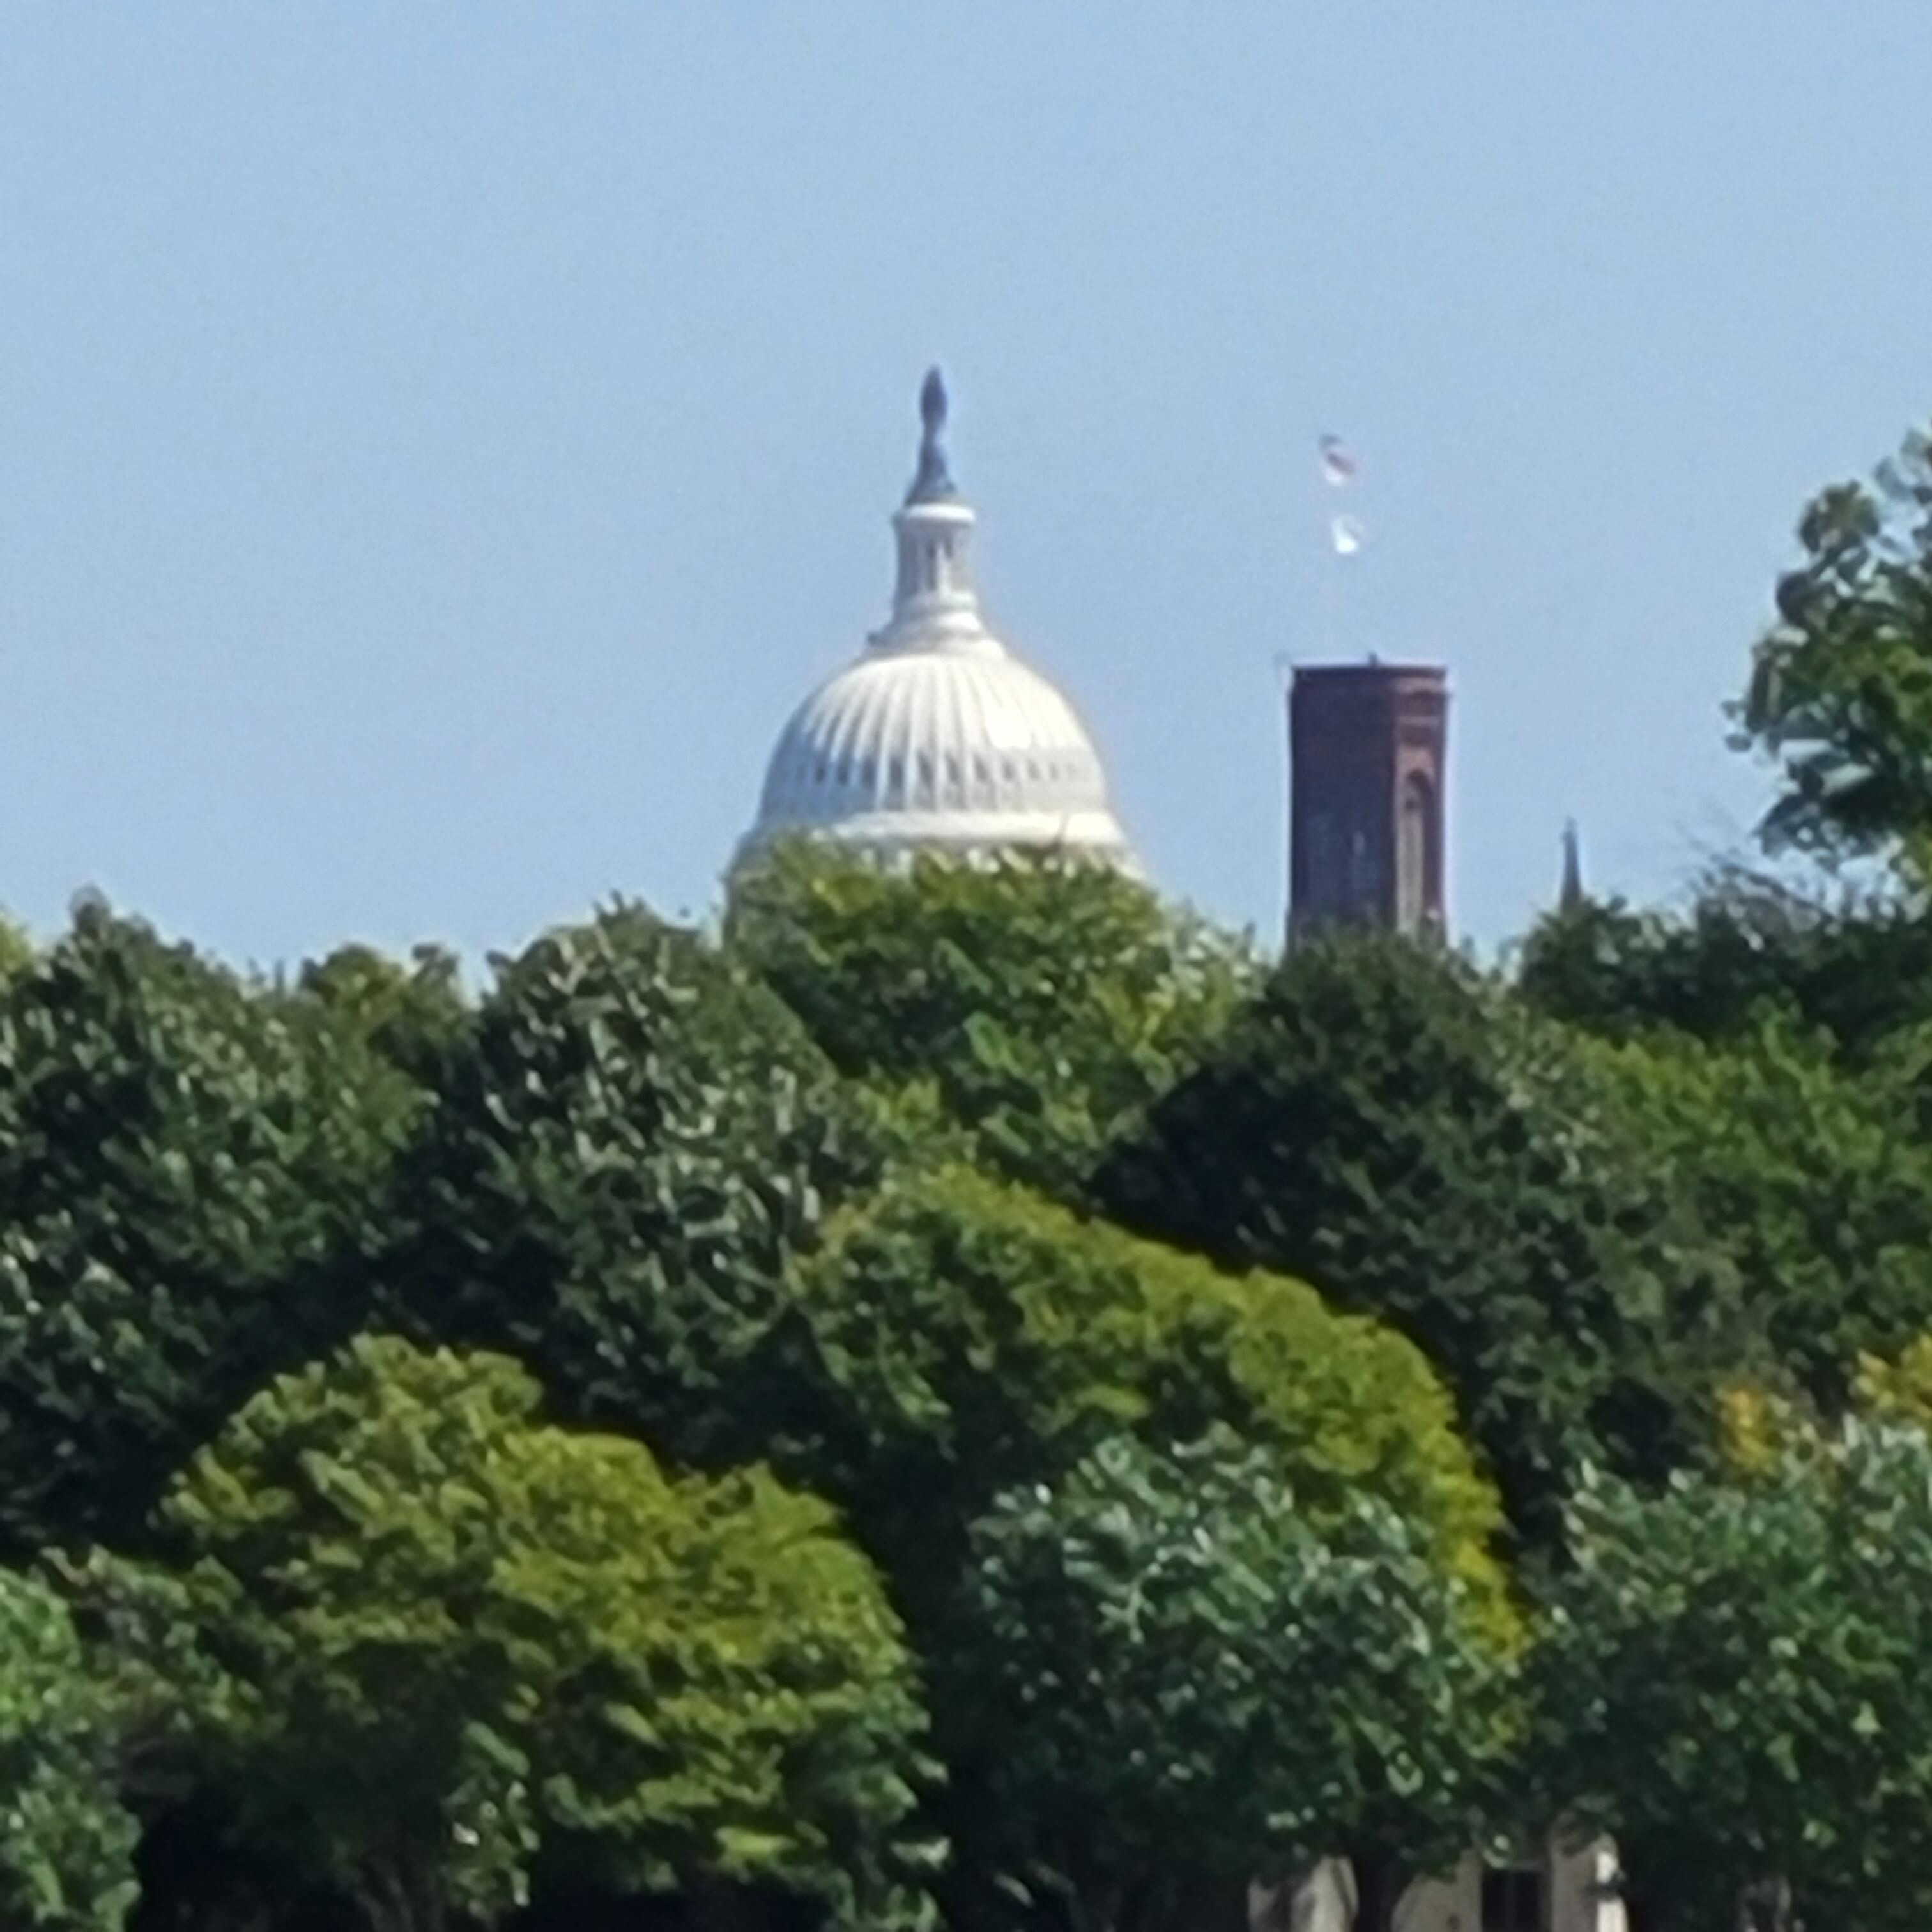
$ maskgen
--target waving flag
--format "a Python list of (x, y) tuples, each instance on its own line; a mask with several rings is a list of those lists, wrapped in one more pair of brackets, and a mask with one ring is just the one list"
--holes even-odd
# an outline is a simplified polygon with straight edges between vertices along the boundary
[(1347, 487), (1355, 480), (1358, 466), (1354, 458), (1338, 436), (1329, 434), (1320, 438), (1318, 446), (1323, 478), (1326, 483), (1334, 488)]

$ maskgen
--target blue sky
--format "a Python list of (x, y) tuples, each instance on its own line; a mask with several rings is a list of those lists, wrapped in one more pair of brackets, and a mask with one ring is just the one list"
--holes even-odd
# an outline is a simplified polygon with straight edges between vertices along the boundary
[(0, 739), (9, 778), (0, 900), (46, 931), (83, 884), (240, 960), (296, 959), (346, 938), (505, 948), (619, 890), (674, 910), (706, 908), (785, 714), (880, 619), (890, 580), (887, 516), (910, 472), (919, 376), (938, 359), (954, 389), (953, 469), (981, 512), (981, 581), (994, 621), (1075, 697), (1108, 760), (1120, 812), (1162, 885), (1220, 917), (1275, 931), (1282, 874), (1277, 658), (1319, 656), (1324, 553), (1314, 440), (1333, 428), (1356, 448), (1370, 542), (1340, 592), (1344, 648), (1445, 661), (1454, 680), (1450, 890), (1457, 928), (1490, 946), (1519, 931), (1554, 888), (1562, 818), (1580, 818), (1592, 883), (1659, 900), (1753, 820), (1762, 778), (1724, 747), (1723, 720), (1806, 495), (1877, 460), (1932, 408), (1932, 181), (1921, 122), (1932, 82), (1932, 8), (1922, 0), (1580, 0), (1394, 4), (754, 4), (81, 8), (14, 0), (0, 14)]

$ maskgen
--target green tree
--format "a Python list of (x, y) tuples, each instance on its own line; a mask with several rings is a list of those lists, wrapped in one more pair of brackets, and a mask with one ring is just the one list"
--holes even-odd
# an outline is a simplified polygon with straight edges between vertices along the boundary
[(62, 1928), (63, 1932), (118, 1932), (136, 1892), (133, 1863), (139, 1828), (116, 1791), (119, 1738), (117, 1714), (106, 1685), (90, 1670), (67, 1608), (43, 1582), (0, 1571), (0, 1916), (12, 1924)]
[(50, 1540), (136, 1536), (169, 1472), (263, 1381), (347, 1333), (366, 1301), (362, 1256), (388, 1238), (392, 1175), (428, 1103), (424, 1092), (316, 1004), (236, 977), (137, 923), (87, 908), (69, 934), (0, 988), (0, 1540), (22, 1556)]
[(415, 947), (406, 965), (366, 946), (352, 944), (338, 947), (320, 960), (305, 962), (296, 980), (297, 991), (361, 1034), (379, 1054), (426, 1087), (440, 1089), (473, 1022), (473, 1012), (461, 986), (460, 963), (453, 953), (429, 944)]
[(0, 987), (20, 976), (31, 968), (37, 958), (37, 950), (26, 930), (7, 915), (0, 913)]
[(1777, 586), (1777, 620), (1758, 644), (1748, 688), (1735, 711), (1738, 742), (1776, 764), (1780, 791), (1762, 826), (1766, 843), (1838, 858), (1877, 854), (1901, 858), (1910, 876), (1924, 880), (1932, 851), (1932, 437), (1916, 430), (1868, 484), (1846, 482), (1823, 490), (1806, 508), (1798, 529), (1804, 557)]
[(1864, 890), (1824, 891), (1819, 882), (1780, 880), (1733, 864), (1715, 868), (1682, 914), (1634, 910), (1618, 899), (1552, 914), (1532, 929), (1522, 946), (1517, 983), (1527, 1001), (1548, 1016), (1616, 1040), (1670, 1030), (1718, 1045), (1748, 1037), (1768, 1018), (1781, 1016), (1827, 1034), (1849, 1066), (1862, 1067), (1882, 1054), (1892, 1036), (1932, 1022), (1932, 920), (1908, 896)]
[(1686, 1456), (1702, 1438), (1712, 1377), (1745, 1346), (1733, 1272), (1664, 1166), (1619, 1122), (1571, 1042), (1452, 961), (1394, 938), (1341, 938), (1292, 952), (1205, 1066), (1170, 1094), (1114, 1149), (1094, 1179), (1094, 1197), (1122, 1223), (1238, 1268), (1270, 1268), (1309, 1280), (1343, 1306), (1385, 1319), (1418, 1343), (1454, 1386), (1467, 1426), (1488, 1454), (1520, 1527), (1548, 1535), (1572, 1468), (1592, 1456), (1655, 1476)]
[(949, 1774), (940, 1816), (954, 1850), (944, 1897), (954, 1925), (998, 1927), (1012, 1921), (1011, 1886), (1033, 1852), (1000, 1779), (1028, 1745), (1030, 1717), (1020, 1704), (989, 1702), (986, 1674), (1003, 1640), (973, 1586), (974, 1528), (1000, 1496), (1057, 1484), (1108, 1441), (1130, 1433), (1158, 1456), (1222, 1428), (1273, 1472), (1318, 1526), (1345, 1522), (1365, 1498), (1382, 1499), (1411, 1522), (1445, 1588), (1455, 1586), (1470, 1642), (1505, 1654), (1516, 1633), (1515, 1617), (1488, 1545), (1499, 1519), (1496, 1500), (1456, 1432), (1451, 1403), (1415, 1348), (1388, 1330), (1330, 1310), (1302, 1283), (1259, 1274), (1235, 1277), (970, 1169), (901, 1179), (831, 1222), (824, 1244), (796, 1270), (799, 1318), (785, 1383), (814, 1392), (790, 1412), (776, 1454), (788, 1468), (839, 1502), (890, 1582), (927, 1666), (938, 1744)]
[(742, 1384), (784, 1306), (788, 1258), (814, 1240), (827, 1208), (872, 1184), (884, 1159), (880, 1119), (840, 1079), (790, 1011), (743, 967), (637, 906), (616, 906), (585, 924), (554, 932), (506, 962), (452, 1058), (433, 1124), (412, 1156), (407, 1194), (410, 1231), (385, 1266), (394, 1304), (428, 1337), (503, 1350), (533, 1364), (572, 1414), (633, 1430), (684, 1460), (726, 1464), (758, 1453), (760, 1418)]
[(1637, 1890), (1668, 1926), (1730, 1926), (1747, 1898), (1775, 1925), (1853, 1924), (1874, 1932), (1922, 1925), (1932, 1900), (1932, 1764), (1924, 1749), (1932, 1706), (1932, 1448), (1921, 1430), (1855, 1424), (1826, 1444), (1798, 1443), (1754, 1477), (1683, 1472), (1660, 1495), (1600, 1478), (1582, 1486), (1572, 1508), (1570, 1568), (1552, 1584), (1536, 1669), (1546, 1793), (1582, 1820), (1617, 1831)]
[(1300, 1281), (1257, 1273), (1238, 1276), (965, 1168), (900, 1179), (832, 1220), (823, 1245), (797, 1270), (798, 1378), (819, 1386), (795, 1414), (818, 1420), (817, 1435), (776, 1446), (799, 1473), (848, 1506), (868, 1546), (915, 1596), (925, 1581), (943, 1589), (970, 1526), (999, 1490), (1060, 1472), (1126, 1426), (1157, 1442), (1190, 1440), (1220, 1424), (1279, 1454), (1304, 1504), (1318, 1516), (1344, 1512), (1364, 1495), (1379, 1498), (1424, 1528), (1437, 1558), (1508, 1624), (1500, 1576), (1488, 1549), (1501, 1522), (1496, 1499), (1456, 1431), (1453, 1403), (1419, 1352), (1390, 1330), (1332, 1310)]
[(424, 1352), (383, 1337), (277, 1382), (247, 1405), (176, 1481), (160, 1512), (189, 1625), (228, 1684), (192, 1743), (194, 1773), (241, 1821), (243, 1831), (358, 1898), (382, 1932), (427, 1932), (458, 1910), (493, 1922), (523, 1895), (537, 1851), (628, 1890), (762, 1881), (820, 1898), (844, 1922), (916, 1916), (916, 1898), (895, 1888), (922, 1722), (898, 1624), (866, 1562), (838, 1536), (830, 1510), (754, 1469), (717, 1480), (669, 1478), (640, 1444), (541, 1425), (537, 1385), (505, 1358)]
[(781, 850), (735, 896), (729, 943), (786, 999), (842, 1072), (890, 1088), (928, 1084), (979, 1158), (1031, 1184), (1061, 1194), (1073, 1190), (1102, 1144), (1130, 1118), (1198, 1061), (1232, 1016), (1256, 974), (1248, 946), (1165, 904), (1146, 886), (1090, 864), (1014, 857), (987, 866), (922, 856), (902, 874), (802, 844)]
[(1208, 1893), (1238, 1900), (1255, 1877), (1288, 1878), (1341, 1847), (1374, 1880), (1364, 1922), (1381, 1932), (1409, 1876), (1451, 1862), (1474, 1839), (1482, 1789), (1505, 1737), (1508, 1671), (1496, 1650), (1480, 1640), (1461, 1584), (1444, 1574), (1426, 1536), (1384, 1504), (1362, 1497), (1322, 1524), (1300, 1509), (1274, 1457), (1212, 1439), (1171, 1454), (1120, 1437), (1104, 1444), (1061, 1480), (1006, 1491), (975, 1527), (970, 1584), (979, 1642), (953, 1663), (998, 1714), (997, 1790), (1028, 1877), (1066, 1899), (1076, 1932), (1187, 1924)]
[(1848, 1072), (1825, 1038), (1768, 1016), (1748, 1034), (1720, 1047), (1660, 1034), (1592, 1054), (1612, 1106), (1689, 1190), (1703, 1221), (1732, 1256), (1744, 1294), (1785, 1378), (1828, 1410), (1843, 1409), (1860, 1355), (1894, 1352), (1932, 1324), (1932, 1153), (1917, 1132), (1916, 1081), (1885, 1066)]

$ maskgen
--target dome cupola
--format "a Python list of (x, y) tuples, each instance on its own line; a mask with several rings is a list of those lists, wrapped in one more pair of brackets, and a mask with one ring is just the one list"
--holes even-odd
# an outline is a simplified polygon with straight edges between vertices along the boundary
[(1090, 737), (1071, 706), (1052, 683), (1012, 655), (983, 622), (972, 577), (975, 515), (952, 483), (941, 440), (948, 404), (938, 370), (928, 374), (920, 399), (923, 428), (916, 476), (893, 520), (898, 568), (890, 616), (856, 658), (807, 697), (785, 728), (769, 763), (757, 818), (733, 862), (735, 871), (775, 839), (802, 832), (887, 860), (931, 850), (969, 857), (1011, 850), (1067, 853), (1134, 872), (1138, 868), (1108, 803), (1104, 772)]

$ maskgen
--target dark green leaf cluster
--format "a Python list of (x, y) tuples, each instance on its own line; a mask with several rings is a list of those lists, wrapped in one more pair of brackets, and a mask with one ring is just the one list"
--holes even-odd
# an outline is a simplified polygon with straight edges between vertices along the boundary
[(1574, 1468), (1594, 1457), (1655, 1477), (1686, 1458), (1702, 1433), (1702, 1409), (1716, 1369), (1748, 1349), (1733, 1269), (1685, 1204), (1665, 1165), (1606, 1107), (1574, 1044), (1448, 958), (1398, 941), (1352, 936), (1296, 950), (1202, 1068), (1174, 1088), (1112, 1151), (1092, 1183), (1095, 1201), (1124, 1223), (1240, 1268), (1268, 1268), (1311, 1280), (1347, 1306), (1391, 1321), (1450, 1376), (1467, 1424), (1497, 1469), (1520, 1526), (1547, 1534)]
[(1828, 897), (1732, 867), (1717, 872), (1685, 913), (1634, 910), (1620, 900), (1594, 901), (1551, 915), (1533, 929), (1522, 946), (1517, 984), (1528, 1004), (1554, 1019), (1614, 1040), (1628, 1040), (1666, 1029), (1718, 1045), (1747, 1037), (1768, 1017), (1784, 1017), (1826, 1034), (1851, 1067), (1866, 1066), (1899, 1034), (1932, 1024), (1932, 921), (1915, 900), (1889, 893), (1840, 893)]
[(1679, 1179), (1703, 1222), (1732, 1258), (1747, 1309), (1769, 1346), (1764, 1373), (1830, 1411), (1844, 1408), (1861, 1356), (1894, 1354), (1932, 1328), (1932, 1148), (1918, 1130), (1916, 1082), (1896, 1064), (1848, 1072), (1826, 1040), (1768, 1016), (1752, 1033), (1720, 1048), (1660, 1032), (1622, 1046), (1587, 1048), (1610, 1105)]
[(427, 1336), (508, 1351), (534, 1365), (572, 1413), (634, 1429), (682, 1456), (711, 1462), (760, 1453), (754, 1402), (764, 1345), (783, 1316), (788, 1258), (812, 1242), (828, 1209), (877, 1178), (889, 1138), (878, 1110), (844, 1083), (784, 1004), (734, 960), (635, 906), (616, 906), (585, 925), (558, 931), (506, 962), (450, 1061), (434, 1112), (409, 1165), (406, 1234), (383, 1263), (398, 1313)]
[(238, 978), (136, 923), (90, 909), (67, 938), (0, 985), (0, 1533), (17, 1555), (49, 1540), (135, 1535), (170, 1471), (263, 1381), (352, 1331), (368, 1300), (361, 1256), (386, 1238), (392, 1174), (427, 1103), (422, 1090), (322, 1004)]

